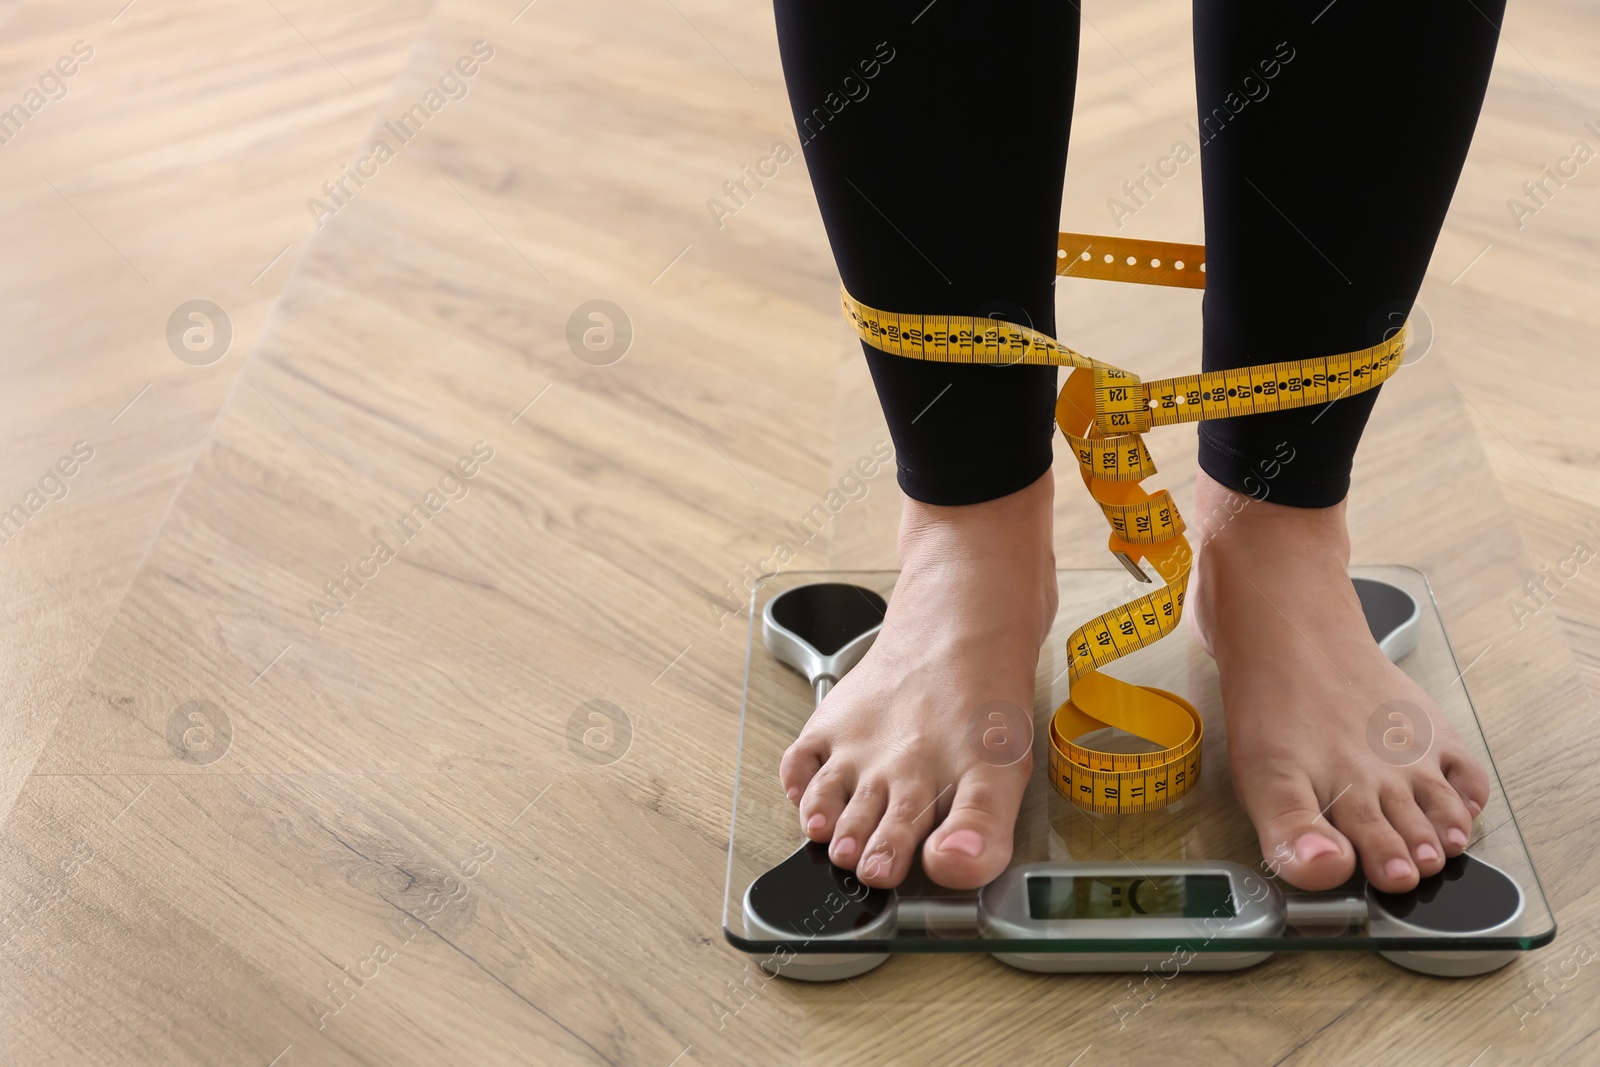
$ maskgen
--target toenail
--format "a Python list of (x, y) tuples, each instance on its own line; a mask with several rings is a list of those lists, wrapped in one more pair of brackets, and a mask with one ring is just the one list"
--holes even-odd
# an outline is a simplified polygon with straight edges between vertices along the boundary
[(853, 837), (846, 836), (839, 839), (834, 843), (834, 850), (836, 854), (843, 856), (847, 856), (855, 852), (856, 847), (856, 843)]
[(941, 851), (956, 851), (974, 857), (981, 855), (984, 847), (983, 839), (976, 831), (961, 829), (952, 832), (945, 837), (939, 846)]
[(1467, 799), (1466, 804), (1473, 818), (1475, 818), (1482, 812), (1482, 806), (1473, 800)]
[(820, 830), (826, 823), (826, 818), (822, 813), (817, 813), (810, 817), (806, 823), (806, 828), (808, 832), (815, 832)]
[(800, 791), (797, 787), (793, 787), (788, 790), (786, 795), (789, 801), (794, 804), (800, 795)]
[(1462, 848), (1467, 844), (1468, 836), (1464, 831), (1457, 827), (1451, 827), (1446, 830), (1445, 835), (1446, 842), (1453, 847)]
[(1416, 872), (1410, 861), (1397, 857), (1392, 859), (1385, 865), (1384, 872), (1386, 876), (1397, 881), (1406, 880)]
[(1306, 833), (1297, 840), (1295, 847), (1295, 857), (1303, 862), (1309, 861), (1321, 855), (1339, 852), (1339, 846), (1332, 840), (1318, 833)]
[(1416, 860), (1420, 863), (1428, 863), (1438, 858), (1438, 854), (1435, 848), (1431, 844), (1423, 843), (1416, 846), (1415, 853)]

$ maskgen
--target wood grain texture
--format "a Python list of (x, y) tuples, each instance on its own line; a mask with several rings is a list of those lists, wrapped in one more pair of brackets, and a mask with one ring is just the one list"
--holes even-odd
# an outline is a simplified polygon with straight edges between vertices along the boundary
[[(347, 3), (270, 5), (73, 3), (7, 6), (0, 43), (0, 107), (17, 103), (65, 56), (71, 76), (57, 78), (50, 98), (0, 145), (0, 207), (8, 252), (0, 261), (0, 303), (7, 327), (0, 341), (0, 506), (9, 513), (79, 441), (92, 456), (55, 490), (60, 496), (0, 530), (7, 624), (0, 634), (0, 810), (7, 810), (130, 583), (314, 227), (304, 201), (351, 156), (411, 47), (429, 6), (421, 0), (361, 0)], [(199, 297), (220, 305), (231, 321), (232, 343), (209, 366), (183, 363), (167, 348), (166, 322), (177, 306)]]
[[(1513, 1008), (1580, 946), (1598, 947), (1593, 776), (1597, 598), (1589, 570), (1518, 630), (1506, 598), (1569, 548), (1594, 510), (1596, 431), (1585, 410), (1600, 172), (1584, 172), (1520, 231), (1503, 204), (1600, 111), (1586, 40), (1593, 14), (1557, 4), (1513, 8), (1479, 136), (1423, 296), (1440, 340), (1387, 388), (1359, 460), (1352, 514), (1358, 558), (1428, 570), (1469, 678), (1499, 768), (1563, 928), (1555, 947), (1476, 982), (1428, 980), (1360, 956), (1284, 956), (1240, 976), (1186, 976), (1119, 1030), (1122, 978), (1033, 978), (984, 958), (902, 958), (855, 982), (813, 988), (762, 980), (718, 930), (746, 631), (728, 593), (885, 433), (836, 298), (837, 275), (798, 159), (719, 228), (705, 201), (781, 140), (793, 145), (768, 9), (711, 0), (661, 5), (440, 0), (424, 23), (416, 5), (168, 7), (139, 0), (69, 92), (1, 155), (24, 252), (0, 267), (20, 331), (6, 338), (6, 486), (17, 496), (75, 439), (94, 439), (97, 457), (0, 558), (8, 592), (6, 766), (15, 784), (0, 835), (0, 1063), (963, 1064), (967, 1063), (1594, 1063), (1594, 967), (1553, 983), (1538, 1015)], [(1063, 228), (1104, 228), (1106, 196), (1179, 138), (1193, 101), (1185, 4), (1090, 5)], [(1074, 346), (1147, 374), (1176, 374), (1198, 362), (1197, 296), (1075, 281), (1058, 289)], [(304, 200), (426, 94), (481, 40), (494, 54), (311, 238)], [(801, 545), (789, 568), (891, 566), (897, 491), (886, 473)], [(97, 20), (60, 8), (11, 7), (0, 67), (21, 85)], [(177, 363), (160, 333), (171, 307), (198, 295), (237, 309), (235, 349), (208, 369)], [(623, 308), (634, 338), (618, 362), (593, 366), (568, 343), (573, 312), (595, 298)], [(1128, 226), (1140, 236), (1199, 241), (1199, 174), (1191, 167)], [(1103, 566), (1104, 522), (1063, 476), (1056, 545), (1063, 566)], [(1166, 484), (1192, 502), (1192, 429), (1151, 436)], [(1403, 480), (1383, 460), (1397, 452), (1420, 459)], [(252, 290), (251, 280), (285, 243), (295, 246)], [(113, 425), (108, 420), (148, 380), (152, 389)]]

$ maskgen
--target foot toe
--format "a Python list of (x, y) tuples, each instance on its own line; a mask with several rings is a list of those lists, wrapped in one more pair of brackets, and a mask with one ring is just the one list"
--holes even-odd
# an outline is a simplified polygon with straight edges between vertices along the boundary
[(1299, 888), (1316, 891), (1334, 888), (1348, 879), (1354, 868), (1356, 852), (1350, 842), (1321, 815), (1322, 807), (1308, 778), (1297, 769), (1274, 770), (1259, 769), (1245, 782), (1236, 781), (1240, 799), (1258, 831), (1259, 842), (1269, 870)]
[(886, 888), (898, 885), (907, 875), (918, 843), (934, 823), (936, 792), (931, 786), (921, 782), (908, 781), (896, 783), (891, 789), (886, 809), (874, 832), (867, 841), (856, 869), (857, 874), (865, 884)]
[(779, 772), (780, 781), (790, 802), (797, 804), (818, 771), (824, 765), (829, 753), (829, 746), (822, 736), (802, 734), (784, 753), (780, 763)]
[(866, 778), (859, 782), (853, 795), (835, 823), (829, 851), (830, 858), (837, 866), (854, 869), (863, 854), (863, 847), (878, 827), (888, 803), (888, 788), (876, 779)]
[(1331, 814), (1335, 823), (1355, 847), (1367, 879), (1380, 890), (1388, 892), (1403, 892), (1415, 887), (1420, 877), (1406, 841), (1389, 820), (1374, 787), (1358, 784), (1335, 803)]
[(802, 830), (811, 841), (830, 841), (837, 820), (854, 792), (854, 771), (838, 761), (830, 760), (812, 778), (800, 802), (799, 811)]
[(1015, 767), (999, 768), (984, 766), (970, 770), (956, 785), (949, 815), (923, 845), (923, 867), (934, 881), (949, 888), (972, 889), (988, 884), (1005, 868), (1012, 855), (1015, 822), (1027, 776)]
[(1435, 873), (1443, 867), (1444, 861), (1443, 843), (1438, 836), (1433, 824), (1417, 803), (1411, 784), (1407, 782), (1393, 787), (1382, 793), (1380, 804), (1385, 817), (1405, 843), (1405, 847), (1420, 876), (1424, 877)]
[(1470, 837), (1472, 816), (1460, 793), (1442, 777), (1430, 776), (1415, 783), (1415, 795), (1417, 803), (1432, 825), (1446, 856), (1457, 855), (1464, 851)]
[(1460, 796), (1474, 820), (1482, 811), (1489, 799), (1489, 781), (1487, 772), (1477, 761), (1462, 753), (1446, 753), (1441, 760), (1441, 768), (1450, 784)]

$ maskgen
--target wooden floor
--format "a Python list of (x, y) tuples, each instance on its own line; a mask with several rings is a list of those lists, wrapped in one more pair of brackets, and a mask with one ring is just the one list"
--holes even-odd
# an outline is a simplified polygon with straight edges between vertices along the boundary
[[(26, 1064), (613, 1063), (1479, 1064), (1600, 1063), (1594, 1016), (1600, 942), (1592, 690), (1600, 677), (1600, 570), (1585, 565), (1531, 618), (1511, 609), (1523, 586), (1600, 541), (1600, 433), (1593, 417), (1600, 170), (1586, 166), (1519, 228), (1505, 202), (1583, 141), (1600, 148), (1594, 12), (1548, 0), (1513, 6), (1477, 139), (1421, 297), (1437, 340), (1387, 388), (1359, 460), (1351, 517), (1360, 561), (1411, 563), (1430, 572), (1502, 776), (1562, 927), (1556, 945), (1488, 978), (1456, 983), (1413, 976), (1373, 957), (1283, 957), (1241, 976), (1184, 978), (1160, 1004), (1118, 1029), (1119, 978), (1031, 978), (982, 958), (915, 957), (849, 984), (806, 987), (758, 981), (718, 929), (746, 631), (722, 606), (744, 573), (886, 433), (836, 303), (837, 279), (801, 162), (790, 163), (719, 229), (705, 201), (793, 135), (765, 5), (474, 0), (0, 4), (0, 107), (9, 107), (80, 40), (93, 54), (0, 150), (1, 304), (0, 508), (36, 507), (0, 553), (5, 609), (0, 750), (0, 1062)], [(1186, 134), (1193, 103), (1186, 3), (1090, 3), (1063, 228), (1105, 230), (1107, 197)], [(1083, 281), (1059, 288), (1074, 345), (1150, 376), (1192, 367), (1199, 357), (1195, 294), (1126, 292)], [(884, 474), (791, 567), (891, 564), (895, 490)], [(1128, 225), (1131, 235), (1199, 240), (1199, 174), (1188, 169)], [(1066, 480), (1057, 522), (1062, 566), (1104, 566), (1102, 522)], [(574, 309), (599, 298), (624, 310), (632, 343), (614, 364), (572, 345)], [(168, 317), (194, 299), (219, 304), (233, 328), (229, 349), (175, 356)], [(395, 150), (317, 227), (307, 206), (377, 139)], [(1192, 430), (1153, 437), (1165, 484), (1192, 497)], [(420, 132), (402, 139), (390, 128), (458, 68)], [(1421, 474), (1399, 480), (1382, 460), (1418, 456)]]

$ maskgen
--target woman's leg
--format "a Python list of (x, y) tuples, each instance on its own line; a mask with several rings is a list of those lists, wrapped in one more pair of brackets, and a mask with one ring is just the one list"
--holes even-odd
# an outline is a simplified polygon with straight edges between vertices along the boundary
[[(1194, 0), (1196, 57), (1207, 248), (1203, 363), (1213, 369), (1340, 353), (1380, 343), (1404, 318), (1416, 296), (1469, 146), (1488, 80), (1504, 0), (1459, 4), (1445, 0)], [(1350, 585), (1343, 503), (1356, 444), (1377, 396), (1373, 391), (1320, 407), (1200, 424), (1200, 554), (1192, 616), (1216, 655), (1222, 680), (1236, 793), (1257, 826), (1263, 851), (1295, 885), (1326, 889), (1348, 878), (1358, 857), (1369, 880), (1387, 890), (1406, 890), (1464, 848), (1471, 818), (1487, 799), (1487, 780), (1428, 696), (1376, 650)], [(1426, 757), (1397, 767), (1367, 745), (1368, 721), (1397, 710), (1434, 737)]]
[[(1038, 650), (1056, 611), (1051, 528), (1054, 368), (927, 365), (863, 346), (897, 451), (903, 510), (899, 543), (902, 571), (883, 631), (868, 656), (832, 692), (783, 759), (781, 776), (810, 839), (831, 842), (831, 856), (873, 885), (891, 886), (903, 879), (924, 836), (923, 861), (928, 874), (946, 885), (972, 887), (990, 882), (1009, 861), (1013, 826), (1030, 767), (1026, 736), (997, 750), (968, 742), (973, 722), (1028, 730)], [(862, 5), (829, 0), (775, 0), (779, 43), (796, 126), (842, 280), (853, 295), (871, 306), (898, 311), (999, 316), (1053, 333), (1055, 248), (1077, 55), (1076, 8), (1053, 0), (888, 0)]]

